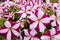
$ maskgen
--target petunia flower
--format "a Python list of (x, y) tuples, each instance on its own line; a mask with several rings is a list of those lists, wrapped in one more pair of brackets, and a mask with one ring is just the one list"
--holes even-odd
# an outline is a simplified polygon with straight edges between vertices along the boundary
[(56, 14), (55, 14), (51, 16), (50, 15), (51, 20), (52, 20), (54, 21), (50, 24), (53, 26), (57, 26), (57, 24), (60, 25), (60, 10), (56, 10)]
[[(7, 29), (2, 29), (1, 28), (0, 33), (7, 33), (7, 37), (6, 40), (11, 40), (12, 34), (11, 36), (12, 33), (16, 36), (18, 37), (19, 36), (19, 32), (16, 31), (16, 30), (20, 25), (20, 23), (18, 23), (12, 26), (11, 25), (9, 21), (6, 21), (4, 24), (6, 28)], [(12, 31), (12, 32), (11, 33), (11, 31)]]
[[(60, 37), (57, 35), (60, 35), (55, 33), (57, 33), (56, 28), (54, 28), (50, 29), (47, 33), (48, 34), (43, 34), (41, 37), (42, 40), (55, 40)], [(56, 37), (57, 36), (59, 37)]]
[(37, 34), (37, 33), (35, 29), (31, 29), (31, 31), (28, 30), (24, 30), (25, 33), (24, 40), (41, 40), (37, 37), (34, 36)]
[[(40, 9), (39, 8), (37, 12), (35, 16), (35, 14), (31, 14), (29, 18), (30, 19), (35, 22), (31, 23), (33, 24), (30, 24), (30, 29), (32, 29), (38, 27), (39, 27), (40, 32), (44, 32), (44, 31), (46, 27), (43, 23), (49, 23), (50, 22), (50, 18), (48, 17), (46, 17), (45, 13)], [(44, 18), (42, 17), (45, 16)], [(36, 17), (36, 15), (37, 15), (37, 16)], [(38, 25), (40, 26), (37, 26)]]

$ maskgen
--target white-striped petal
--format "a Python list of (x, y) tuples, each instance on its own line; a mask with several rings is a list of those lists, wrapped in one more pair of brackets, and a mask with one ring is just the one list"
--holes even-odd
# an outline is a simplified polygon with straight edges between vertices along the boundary
[(25, 18), (27, 16), (26, 13), (24, 13), (20, 16), (23, 18)]
[(34, 20), (32, 21), (36, 21), (37, 17), (33, 14), (32, 13), (29, 17), (29, 19)]
[(34, 36), (34, 40), (41, 40), (39, 38), (35, 38)]
[(24, 31), (26, 36), (29, 36), (28, 30), (26, 28)]
[(52, 35), (56, 34), (56, 32), (55, 28), (52, 28), (50, 31), (51, 36)]
[(38, 17), (41, 18), (43, 17), (44, 13), (41, 9), (38, 9)]
[(45, 28), (46, 28), (44, 24), (41, 22), (40, 21), (39, 26), (40, 32), (44, 32)]
[(8, 28), (12, 26), (11, 25), (9, 21), (7, 21), (3, 24)]
[(56, 26), (56, 21), (54, 21), (52, 22), (51, 23), (52, 26)]
[(51, 15), (53, 16), (50, 16), (51, 20), (55, 20), (56, 16), (55, 15)]
[(19, 36), (21, 34), (15, 30), (12, 30), (13, 34), (17, 36)]
[(30, 35), (35, 36), (37, 33), (35, 29), (32, 29), (30, 33)]
[(54, 40), (60, 40), (60, 34), (54, 36)]
[(5, 40), (11, 40), (11, 31), (9, 30), (7, 34), (7, 39)]
[(30, 25), (30, 29), (33, 29), (37, 27), (38, 21), (35, 22)]
[(43, 18), (41, 21), (44, 23), (49, 23), (50, 22), (50, 18)]
[(31, 38), (29, 37), (24, 37), (24, 40), (29, 40)]
[(23, 10), (21, 10), (16, 13), (23, 13)]
[(57, 18), (57, 22), (60, 26), (60, 20), (58, 19)]
[(9, 30), (7, 29), (2, 29), (1, 31), (0, 29), (0, 33), (5, 33)]
[(50, 40), (50, 37), (48, 36), (41, 36), (41, 39), (44, 40)]
[(20, 23), (18, 23), (16, 24), (11, 28), (17, 29), (20, 25)]

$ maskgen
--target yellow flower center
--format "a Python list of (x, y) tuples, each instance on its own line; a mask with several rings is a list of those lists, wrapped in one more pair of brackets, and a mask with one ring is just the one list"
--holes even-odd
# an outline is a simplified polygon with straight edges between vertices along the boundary
[(39, 18), (37, 18), (37, 19), (39, 23), (41, 19)]

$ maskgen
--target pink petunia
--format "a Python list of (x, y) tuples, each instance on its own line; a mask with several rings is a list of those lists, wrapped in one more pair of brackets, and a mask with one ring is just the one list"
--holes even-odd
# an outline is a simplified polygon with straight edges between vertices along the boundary
[[(16, 36), (18, 37), (19, 36), (19, 32), (16, 31), (17, 27), (18, 29), (20, 25), (20, 23), (18, 23), (12, 26), (11, 25), (9, 21), (6, 21), (4, 24), (6, 28), (7, 29), (2, 29), (1, 28), (0, 33), (7, 33), (6, 38), (6, 40), (11, 40), (12, 34), (11, 36), (12, 33)], [(12, 32), (11, 33), (11, 31), (12, 31)]]

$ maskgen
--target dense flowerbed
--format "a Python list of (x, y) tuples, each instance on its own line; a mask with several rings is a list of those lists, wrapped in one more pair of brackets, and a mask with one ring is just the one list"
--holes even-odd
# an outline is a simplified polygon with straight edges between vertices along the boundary
[(5, 1), (0, 3), (0, 40), (60, 40), (60, 4), (59, 0), (57, 2), (53, 1), (55, 2), (47, 0), (45, 1), (47, 2), (40, 0), (15, 0), (9, 1), (11, 0), (7, 0)]

